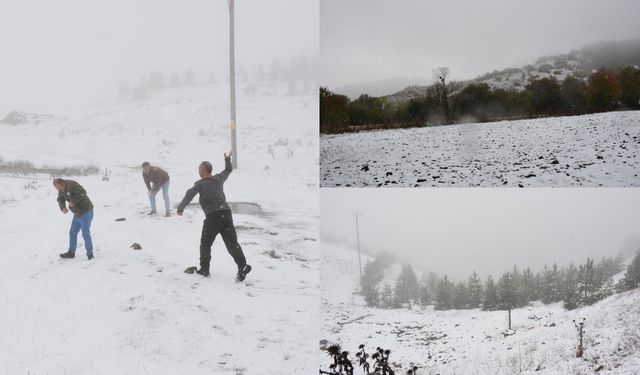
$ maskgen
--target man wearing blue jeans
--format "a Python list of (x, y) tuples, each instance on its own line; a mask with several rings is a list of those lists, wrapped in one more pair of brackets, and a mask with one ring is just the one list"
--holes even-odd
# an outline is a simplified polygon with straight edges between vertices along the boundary
[(169, 218), (170, 214), (169, 185), (170, 182), (168, 173), (159, 167), (151, 166), (150, 163), (145, 161), (142, 165), (143, 169), (143, 179), (148, 190), (148, 193), (151, 209), (148, 215), (156, 215), (156, 202), (155, 197), (158, 192), (162, 189), (165, 208), (165, 216)]
[[(61, 178), (56, 178), (53, 182), (54, 187), (58, 190), (58, 195), (57, 200), (61, 211), (66, 214), (70, 211), (74, 214), (69, 233), (69, 247), (67, 252), (60, 254), (60, 258), (70, 259), (75, 257), (75, 253), (77, 246), (77, 235), (81, 230), (88, 260), (92, 260), (94, 256), (90, 228), (93, 217), (93, 205), (86, 193), (85, 189), (75, 181), (71, 180), (65, 180)], [(69, 202), (68, 209), (65, 202)]]

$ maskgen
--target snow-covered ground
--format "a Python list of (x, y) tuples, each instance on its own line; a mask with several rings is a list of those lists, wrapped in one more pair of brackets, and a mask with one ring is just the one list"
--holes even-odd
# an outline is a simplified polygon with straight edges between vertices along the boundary
[[(367, 308), (360, 296), (355, 293), (358, 284), (356, 251), (341, 246), (321, 244), (322, 340), (331, 343), (340, 343), (343, 349), (355, 354), (359, 345), (364, 344), (369, 353), (379, 346), (391, 350), (390, 360), (400, 366), (396, 374), (404, 374), (411, 363), (419, 367), (418, 374), (590, 374), (640, 374), (640, 290), (617, 294), (590, 306), (566, 312), (560, 304), (544, 305), (536, 302), (535, 306), (512, 310), (512, 324), (515, 334), (504, 337), (507, 326), (507, 311), (484, 312), (478, 309), (468, 310), (434, 311), (432, 307), (388, 310)], [(585, 318), (584, 358), (575, 358), (577, 334), (573, 321)], [(326, 354), (320, 354), (321, 368), (327, 369), (331, 362)], [(356, 375), (364, 373), (358, 368)]]
[(640, 110), (579, 116), (501, 122), (365, 132), (335, 135), (320, 135), (320, 187), (354, 186), (389, 187), (393, 186), (414, 187), (447, 186), (555, 186), (559, 187), (568, 186), (640, 186)]
[[(253, 270), (245, 283), (234, 283), (236, 268), (219, 237), (212, 246), (212, 275), (209, 279), (183, 273), (185, 267), (198, 264), (201, 224), (204, 216), (195, 199), (182, 216), (146, 217), (149, 206), (139, 164), (146, 160), (167, 170), (171, 177), (170, 194), (173, 208), (198, 178), (197, 167), (202, 160), (212, 161), (215, 173), (223, 168), (223, 153), (229, 149), (228, 86), (223, 84), (170, 90), (155, 93), (150, 100), (111, 106), (50, 118), (37, 124), (0, 125), (0, 155), (5, 162), (21, 160), (33, 162), (36, 167), (99, 166), (101, 174), (68, 177), (84, 185), (96, 208), (92, 229), (95, 259), (88, 262), (79, 235), (79, 247), (74, 260), (60, 260), (57, 254), (66, 251), (71, 216), (60, 213), (50, 175), (0, 174), (0, 374), (299, 374), (317, 371), (317, 364), (306, 360), (316, 356), (319, 327), (318, 186), (317, 93), (288, 96), (286, 83), (241, 84), (238, 91), (238, 166), (224, 186), (229, 202), (254, 202), (262, 211), (234, 214), (240, 243)], [(111, 171), (109, 181), (101, 180), (105, 167)], [(133, 241), (142, 244), (142, 251), (129, 248)], [(158, 196), (158, 211), (163, 211), (162, 197)]]

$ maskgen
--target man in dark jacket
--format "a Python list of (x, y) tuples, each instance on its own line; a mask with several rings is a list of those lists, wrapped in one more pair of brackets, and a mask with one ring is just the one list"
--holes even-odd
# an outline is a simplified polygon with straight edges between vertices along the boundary
[(242, 281), (251, 270), (251, 266), (247, 264), (242, 250), (238, 242), (230, 208), (227, 203), (223, 188), (224, 183), (233, 169), (231, 163), (231, 152), (224, 154), (225, 160), (225, 170), (213, 176), (211, 162), (203, 161), (199, 166), (199, 173), (201, 180), (195, 182), (194, 186), (187, 191), (177, 210), (177, 214), (181, 216), (185, 207), (189, 204), (196, 194), (199, 194), (199, 203), (206, 216), (203, 223), (200, 247), (200, 268), (196, 272), (203, 276), (208, 277), (210, 273), (211, 247), (216, 236), (220, 234), (229, 253), (233, 258), (238, 268), (236, 281)]
[(151, 207), (151, 211), (147, 215), (152, 215), (156, 214), (156, 202), (155, 197), (161, 188), (162, 189), (165, 208), (165, 216), (170, 217), (170, 202), (168, 193), (169, 189), (169, 176), (167, 172), (158, 167), (151, 166), (150, 163), (145, 161), (142, 165), (143, 169), (143, 179), (148, 190), (148, 194)]
[[(61, 178), (56, 178), (53, 182), (54, 187), (59, 191), (57, 199), (61, 211), (65, 214), (70, 210), (74, 214), (69, 233), (69, 248), (67, 252), (60, 254), (60, 258), (74, 258), (77, 245), (77, 235), (81, 229), (85, 245), (86, 253), (89, 260), (93, 259), (93, 247), (90, 232), (90, 228), (93, 217), (93, 205), (86, 193), (85, 189), (75, 181), (71, 180), (65, 180)], [(69, 202), (69, 208), (66, 207), (66, 202)]]

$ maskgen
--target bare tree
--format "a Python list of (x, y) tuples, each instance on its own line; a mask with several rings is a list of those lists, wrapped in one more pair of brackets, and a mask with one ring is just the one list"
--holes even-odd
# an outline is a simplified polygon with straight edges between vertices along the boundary
[(439, 67), (433, 70), (433, 76), (436, 83), (435, 85), (438, 104), (444, 109), (446, 117), (449, 118), (448, 94), (447, 91), (447, 79), (450, 73), (449, 67)]

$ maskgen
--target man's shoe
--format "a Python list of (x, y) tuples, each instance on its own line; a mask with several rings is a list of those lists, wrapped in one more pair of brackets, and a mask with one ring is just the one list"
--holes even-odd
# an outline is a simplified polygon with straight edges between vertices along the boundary
[(170, 217), (171, 215), (170, 211), (168, 209), (165, 214), (165, 217)]
[(71, 251), (67, 251), (67, 252), (59, 254), (60, 257), (66, 259), (71, 259), (75, 257), (75, 253)]
[(94, 258), (93, 254), (88, 254), (90, 255), (87, 255), (88, 260), (92, 260)]
[(209, 277), (210, 275), (209, 269), (205, 269), (201, 268), (197, 270), (196, 269), (196, 273), (204, 277)]
[(152, 210), (146, 215), (155, 215), (157, 213), (156, 210)]
[(245, 280), (247, 274), (251, 271), (252, 267), (248, 264), (243, 267), (243, 268), (238, 270), (237, 276), (236, 278), (236, 282), (240, 282), (244, 280)]

